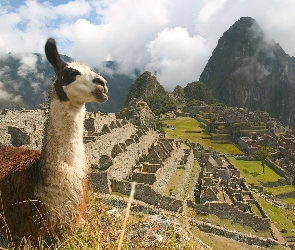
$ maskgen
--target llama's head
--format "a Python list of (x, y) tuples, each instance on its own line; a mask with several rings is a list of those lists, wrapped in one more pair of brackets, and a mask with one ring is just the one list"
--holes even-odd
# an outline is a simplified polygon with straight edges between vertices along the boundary
[(53, 67), (57, 77), (54, 83), (54, 86), (58, 96), (61, 101), (68, 101), (79, 104), (83, 104), (87, 102), (94, 102), (102, 103), (108, 100), (108, 96), (106, 95), (108, 91), (106, 84), (106, 80), (101, 76), (90, 70), (88, 66), (75, 62), (71, 63), (66, 63), (61, 59), (59, 54), (57, 50), (56, 44), (54, 39), (51, 38), (47, 40), (45, 47), (45, 53), (49, 62), (50, 62)]

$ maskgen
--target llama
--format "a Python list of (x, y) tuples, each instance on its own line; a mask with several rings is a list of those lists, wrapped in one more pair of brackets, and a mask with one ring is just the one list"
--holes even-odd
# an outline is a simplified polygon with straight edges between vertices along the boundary
[(60, 58), (54, 39), (49, 38), (45, 46), (45, 53), (48, 60), (55, 70), (56, 78), (51, 88), (50, 95), (49, 112), (44, 130), (43, 144), (41, 152), (29, 149), (8, 147), (0, 149), (0, 231), (4, 234), (10, 236), (12, 241), (19, 242), (24, 236), (32, 242), (37, 242), (42, 238), (55, 236), (64, 230), (76, 225), (84, 220), (86, 209), (87, 169), (83, 140), (85, 109), (85, 103), (94, 101), (100, 103), (108, 101), (106, 80), (91, 70), (86, 66), (76, 62), (66, 63)]

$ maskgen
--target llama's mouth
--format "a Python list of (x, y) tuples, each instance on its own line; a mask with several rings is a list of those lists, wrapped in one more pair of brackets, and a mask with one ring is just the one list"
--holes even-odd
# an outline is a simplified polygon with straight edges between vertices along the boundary
[(106, 93), (108, 92), (108, 90), (106, 86), (98, 85), (100, 86), (96, 86), (96, 88), (91, 92), (94, 94), (95, 98), (98, 103), (102, 103), (108, 100), (108, 97)]
[(95, 97), (96, 102), (101, 103), (103, 103), (107, 101), (108, 100), (108, 96), (104, 93), (93, 93)]

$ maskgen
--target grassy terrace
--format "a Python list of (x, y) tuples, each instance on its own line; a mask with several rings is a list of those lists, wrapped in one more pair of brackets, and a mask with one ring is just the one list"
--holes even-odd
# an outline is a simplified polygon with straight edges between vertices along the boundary
[(291, 231), (291, 230), (295, 228), (295, 227), (291, 221), (295, 219), (295, 215), (294, 212), (285, 209), (281, 209), (277, 207), (272, 206), (270, 203), (256, 194), (253, 195), (255, 195), (255, 199), (261, 204), (267, 214), (278, 229), (280, 232), (283, 228), (287, 228), (287, 233), (282, 233), (282, 236), (287, 239), (289, 238), (287, 237), (291, 237), (295, 238), (295, 233)]
[(163, 194), (167, 196), (171, 196), (173, 193), (175, 196), (178, 187), (180, 184), (182, 179), (183, 179), (185, 171), (183, 168), (177, 168), (173, 173), (173, 174), (169, 180), (163, 193)]
[[(198, 143), (206, 147), (211, 146), (215, 150), (223, 152), (227, 154), (238, 154), (243, 153), (238, 149), (231, 143), (221, 143), (224, 141), (218, 141), (216, 142), (211, 140), (209, 135), (202, 132), (202, 130), (199, 125), (200, 125), (198, 121), (190, 117), (178, 117), (177, 119), (171, 120), (164, 120), (163, 122), (169, 125), (174, 126), (175, 130), (173, 130), (170, 128), (164, 128), (165, 131), (168, 137), (172, 138), (181, 139), (183, 140), (188, 139), (193, 142)], [(190, 133), (185, 131), (195, 131), (195, 133)]]
[(230, 230), (235, 230), (243, 233), (255, 235), (262, 237), (271, 237), (271, 235), (270, 230), (264, 229), (266, 230), (262, 230), (255, 232), (251, 227), (247, 226), (241, 225), (238, 223), (233, 223), (227, 219), (221, 219), (215, 215), (211, 214), (207, 215), (198, 215), (195, 217), (201, 220), (205, 218), (209, 220), (212, 224), (218, 225), (226, 228)]
[(237, 160), (233, 157), (229, 157), (229, 159), (234, 166), (238, 169), (245, 178), (247, 183), (249, 184), (253, 184), (258, 186), (262, 186), (261, 182), (271, 182), (278, 181), (278, 179), (282, 179), (282, 177), (275, 172), (270, 168), (267, 166), (265, 166), (265, 174), (262, 174), (262, 169), (261, 162), (259, 161), (251, 161)]
[(199, 168), (199, 165), (197, 161), (194, 161), (191, 170), (184, 186), (184, 190), (183, 188), (181, 195), (181, 199), (185, 199), (189, 193), (192, 189), (194, 184), (194, 178), (196, 174), (197, 168)]

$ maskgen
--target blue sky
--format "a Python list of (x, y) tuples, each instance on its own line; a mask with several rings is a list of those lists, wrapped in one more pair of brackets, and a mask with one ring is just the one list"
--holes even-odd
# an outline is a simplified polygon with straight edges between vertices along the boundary
[(105, 60), (116, 60), (119, 64), (119, 69), (121, 73), (131, 74), (135, 68), (152, 71), (156, 75), (160, 83), (164, 85), (166, 89), (171, 90), (177, 85), (185, 86), (187, 83), (198, 80), (219, 39), (226, 30), (241, 17), (248, 16), (256, 19), (269, 38), (273, 39), (281, 45), (284, 50), (292, 56), (295, 56), (295, 0), (289, 0), (89, 0), (55, 1), (28, 0), (22, 1), (10, 0), (0, 0), (0, 56), (9, 52), (24, 53), (44, 53), (44, 45), (48, 37), (54, 37), (57, 41), (60, 53), (68, 55), (92, 67), (100, 67)]

